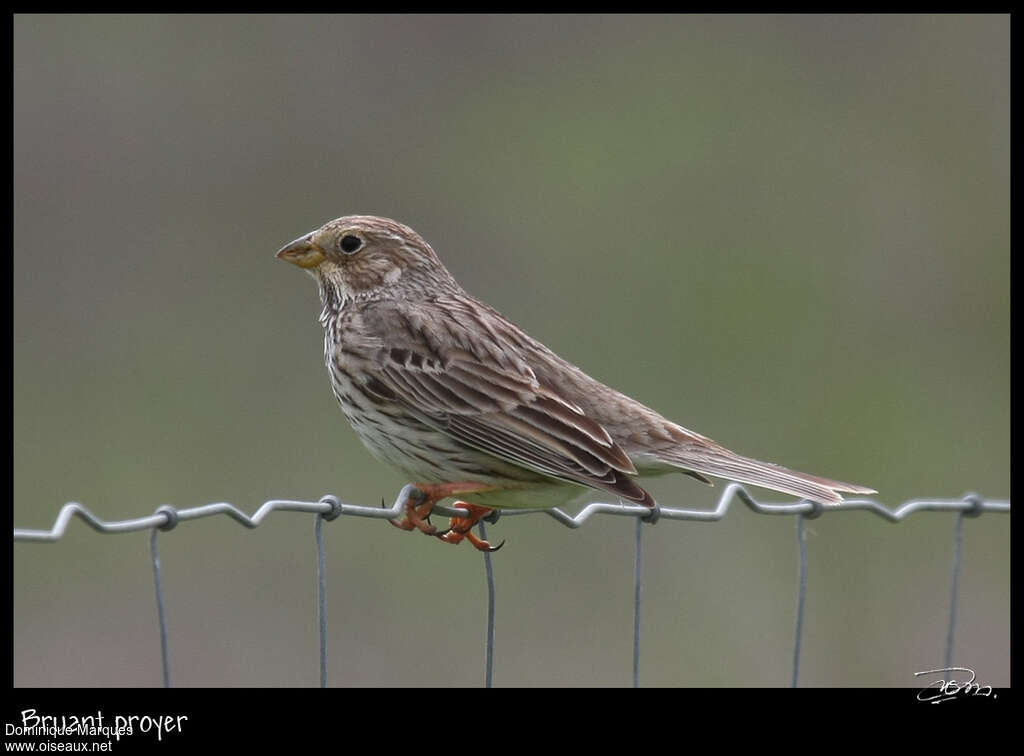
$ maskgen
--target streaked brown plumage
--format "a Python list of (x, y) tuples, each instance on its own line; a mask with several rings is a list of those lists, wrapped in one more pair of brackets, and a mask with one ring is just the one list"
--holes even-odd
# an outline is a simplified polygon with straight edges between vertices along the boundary
[[(351, 424), (370, 451), (428, 489), (434, 484), (459, 484), (430, 491), (427, 498), (435, 500), (454, 491), (480, 507), (553, 506), (575, 496), (580, 485), (611, 493), (623, 500), (653, 506), (655, 500), (638, 484), (635, 476), (680, 471), (706, 482), (712, 476), (764, 487), (825, 504), (842, 502), (840, 492), (875, 493), (872, 489), (805, 474), (735, 454), (710, 439), (675, 424), (639, 402), (598, 382), (536, 341), (489, 306), (465, 293), (421, 236), (398, 222), (373, 216), (346, 216), (332, 221), (282, 248), (276, 256), (306, 269), (318, 280), (323, 307), (320, 319), (325, 331), (325, 358), (335, 395)], [(434, 501), (429, 502), (402, 525), (420, 527)]]

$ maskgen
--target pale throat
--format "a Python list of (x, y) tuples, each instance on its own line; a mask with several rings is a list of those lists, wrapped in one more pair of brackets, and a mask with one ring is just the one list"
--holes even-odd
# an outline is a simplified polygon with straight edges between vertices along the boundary
[(379, 299), (402, 278), (404, 268), (389, 261), (385, 266), (379, 266), (377, 272), (380, 278), (380, 284), (371, 288), (355, 291), (348, 285), (341, 267), (335, 263), (325, 260), (316, 268), (308, 271), (318, 282), (320, 296), (324, 309), (321, 315), (321, 322), (332, 312), (338, 313), (349, 301), (369, 301)]

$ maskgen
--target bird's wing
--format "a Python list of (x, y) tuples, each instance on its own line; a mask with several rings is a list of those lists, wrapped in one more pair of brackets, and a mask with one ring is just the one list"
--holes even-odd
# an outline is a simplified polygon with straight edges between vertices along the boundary
[(541, 385), (523, 352), (499, 333), (478, 324), (471, 330), (461, 325), (458, 316), (446, 307), (443, 312), (429, 313), (421, 306), (414, 310), (392, 308), (375, 314), (380, 319), (373, 330), (383, 344), (376, 351), (365, 388), (382, 400), (397, 402), (429, 424), (462, 443), (505, 460), (552, 477), (612, 492), (623, 498), (653, 506), (653, 498), (631, 479), (637, 472), (631, 460), (600, 423), (587, 416), (580, 407), (559, 394), (557, 387)]

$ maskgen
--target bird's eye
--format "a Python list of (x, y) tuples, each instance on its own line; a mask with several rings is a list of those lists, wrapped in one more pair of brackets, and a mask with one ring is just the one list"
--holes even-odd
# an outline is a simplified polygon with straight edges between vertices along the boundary
[(352, 254), (359, 250), (363, 244), (361, 239), (352, 235), (346, 235), (341, 239), (340, 246), (342, 251), (346, 254)]

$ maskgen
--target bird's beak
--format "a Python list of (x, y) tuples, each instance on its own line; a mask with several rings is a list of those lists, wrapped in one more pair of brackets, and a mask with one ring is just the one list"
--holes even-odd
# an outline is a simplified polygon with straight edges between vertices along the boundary
[(312, 268), (320, 264), (325, 258), (323, 251), (312, 239), (312, 234), (307, 234), (284, 246), (276, 253), (276, 257), (306, 269)]

